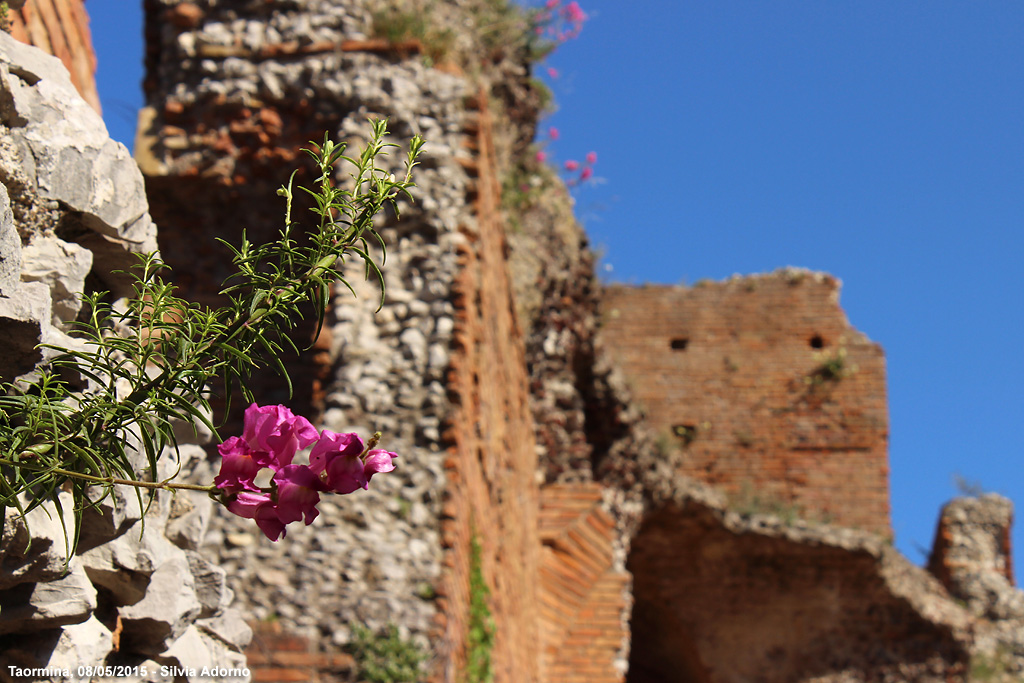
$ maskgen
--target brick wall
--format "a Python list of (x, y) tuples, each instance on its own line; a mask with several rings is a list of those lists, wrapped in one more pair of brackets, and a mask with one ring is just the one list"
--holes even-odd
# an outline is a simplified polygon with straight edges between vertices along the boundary
[(253, 683), (315, 683), (340, 679), (333, 676), (346, 675), (339, 680), (345, 680), (354, 667), (354, 659), (349, 654), (320, 652), (316, 644), (303, 637), (285, 632), (280, 623), (272, 622), (252, 622), (253, 639), (246, 652), (247, 662)]
[(608, 288), (602, 304), (603, 341), (624, 372), (651, 425), (660, 435), (664, 446), (679, 452), (683, 473), (726, 490), (736, 504), (770, 509), (796, 505), (809, 517), (888, 534), (890, 530), (887, 455), (888, 433), (884, 356), (881, 348), (850, 326), (838, 303), (839, 281), (832, 277), (793, 269), (688, 288), (664, 286)]
[(11, 34), (17, 40), (37, 47), (59, 58), (70, 72), (72, 82), (83, 98), (99, 113), (101, 109), (94, 76), (97, 64), (89, 29), (89, 18), (81, 0), (27, 0), (22, 8), (9, 11)]
[(613, 546), (616, 534), (615, 523), (602, 506), (602, 487), (592, 483), (548, 485), (541, 490), (539, 532), (543, 545), (539, 577), (543, 680), (552, 683), (618, 683), (624, 679), (622, 670), (616, 666), (616, 661), (628, 646), (629, 591), (631, 587), (631, 575), (614, 569)]
[(495, 163), (490, 111), (485, 97), (479, 98), (475, 227), (463, 226), (467, 241), (460, 251), (460, 274), (456, 283), (456, 323), (454, 347), (447, 385), (453, 408), (447, 433), (452, 445), (445, 465), (449, 478), (443, 514), (442, 543), (446, 550), (441, 604), (443, 639), (451, 653), (451, 667), (440, 680), (454, 681), (452, 674), (464, 666), (469, 603), (470, 542), (475, 534), (482, 547), (482, 569), (492, 595), (489, 601), (494, 619), (496, 639), (491, 657), (496, 681), (538, 681), (538, 658), (536, 648), (538, 637), (536, 575), (538, 564), (536, 455), (529, 407), (522, 335), (515, 318), (505, 255), (505, 237), (498, 207), (500, 192)]

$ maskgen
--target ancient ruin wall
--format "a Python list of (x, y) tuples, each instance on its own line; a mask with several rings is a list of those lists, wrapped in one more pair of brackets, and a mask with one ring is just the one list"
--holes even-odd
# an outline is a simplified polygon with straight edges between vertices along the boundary
[[(428, 140), (417, 176), (416, 203), (402, 205), (402, 220), (380, 225), (390, 250), (385, 272), (388, 296), (383, 309), (374, 315), (375, 287), (361, 283), (360, 268), (350, 272), (359, 300), (339, 287), (321, 354), (328, 370), (321, 382), (321, 425), (337, 431), (383, 432), (386, 446), (400, 454), (398, 471), (375, 479), (370, 491), (320, 504), (321, 516), (310, 528), (290, 529), (284, 541), (270, 545), (244, 520), (220, 517), (208, 547), (229, 569), (239, 604), (255, 619), (271, 617), (329, 651), (349, 641), (353, 622), (378, 630), (392, 622), (431, 652), (429, 667), (438, 680), (456, 680), (464, 664), (473, 540), (480, 542), (496, 637), (491, 657), (497, 680), (538, 680), (536, 576), (538, 562), (536, 453), (530, 420), (522, 336), (516, 320), (508, 275), (487, 93), (465, 77), (426, 66), (414, 46), (393, 47), (368, 35), (371, 2), (304, 2), (198, 4), (150, 1), (146, 4), (149, 48), (147, 139), (141, 154), (154, 212), (165, 227), (164, 251), (186, 289), (209, 301), (226, 268), (213, 236), (237, 241), (244, 227), (252, 239), (267, 238), (280, 224), (282, 207), (274, 192), (300, 158), (299, 146), (328, 132), (335, 138), (358, 145), (366, 138), (368, 115), (386, 116), (399, 145), (418, 132)], [(270, 377), (258, 390), (261, 402), (290, 402)], [(297, 393), (312, 396), (310, 373), (296, 372)]]
[(609, 287), (602, 303), (602, 338), (646, 413), (648, 424), (659, 433), (663, 449), (678, 452), (681, 473), (723, 489), (737, 505), (779, 509), (796, 506), (801, 513), (820, 520), (889, 534), (888, 433), (884, 356), (880, 347), (850, 326), (838, 304), (839, 282), (831, 276), (787, 269), (770, 275), (751, 276), (691, 287)]

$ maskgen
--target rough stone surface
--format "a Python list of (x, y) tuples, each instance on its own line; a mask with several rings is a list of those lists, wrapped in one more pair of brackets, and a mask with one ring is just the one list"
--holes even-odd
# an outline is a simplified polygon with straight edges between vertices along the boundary
[(84, 290), (85, 279), (92, 267), (92, 253), (87, 249), (78, 245), (64, 241), (54, 236), (36, 235), (22, 251), (22, 263), (21, 280), (28, 282), (41, 281), (49, 287), (53, 312), (52, 325), (59, 327), (75, 319), (81, 307), (81, 294)]
[(6, 186), (0, 186), (0, 296), (9, 297), (17, 288), (17, 284), (20, 280), (21, 264), (21, 243), (14, 222), (9, 197)]
[[(0, 667), (6, 680), (9, 666), (78, 670), (78, 666), (137, 664), (151, 655), (191, 667), (190, 656), (206, 665), (238, 667), (250, 633), (230, 609), (222, 571), (207, 560), (190, 561), (189, 551), (201, 544), (210, 505), (193, 504), (188, 508), (163, 493), (147, 508), (131, 492), (116, 488), (113, 496), (85, 512), (77, 554), (68, 559), (65, 533), (75, 529), (70, 494), (60, 493), (61, 513), (48, 501), (21, 517), (13, 507), (5, 508), (0, 546)], [(0, 32), (0, 324), (0, 380), (30, 379), (53, 352), (34, 349), (41, 342), (70, 347), (82, 344), (62, 330), (77, 314), (87, 281), (118, 293), (125, 283), (110, 272), (134, 264), (136, 253), (156, 250), (155, 226), (149, 217), (141, 174), (123, 146), (110, 140), (98, 115), (77, 95), (61, 62)], [(194, 444), (204, 433), (181, 429), (181, 454), (168, 452), (161, 456), (158, 475), (164, 478), (188, 467), (202, 449)]]

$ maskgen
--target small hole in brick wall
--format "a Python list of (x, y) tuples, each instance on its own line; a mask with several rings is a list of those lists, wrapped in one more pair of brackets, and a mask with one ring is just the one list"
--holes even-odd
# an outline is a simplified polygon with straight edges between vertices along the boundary
[(682, 441), (683, 446), (687, 446), (693, 442), (697, 435), (697, 429), (695, 425), (687, 424), (679, 424), (673, 426), (672, 429), (673, 434)]
[(674, 350), (684, 350), (688, 347), (689, 339), (684, 337), (674, 338), (670, 340), (670, 348)]
[(810, 347), (816, 349), (820, 349), (824, 347), (825, 343), (823, 338), (819, 335), (815, 335), (810, 338), (809, 343)]

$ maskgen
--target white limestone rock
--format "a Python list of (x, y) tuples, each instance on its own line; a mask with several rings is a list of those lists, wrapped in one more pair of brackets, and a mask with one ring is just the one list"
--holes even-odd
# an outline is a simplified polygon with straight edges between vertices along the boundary
[(0, 297), (8, 297), (17, 290), (20, 277), (22, 258), (22, 251), (20, 238), (17, 232), (11, 207), (9, 195), (5, 185), (0, 184)]
[(139, 602), (121, 609), (120, 614), (125, 628), (122, 639), (131, 651), (152, 655), (162, 654), (169, 645), (185, 632), (202, 612), (203, 607), (196, 595), (194, 578), (190, 570), (188, 559), (184, 551), (174, 548), (175, 552), (152, 573), (145, 596)]
[(97, 593), (79, 560), (72, 557), (68, 573), (62, 578), (53, 581), (36, 583), (31, 588), (16, 586), (0, 593), (0, 633), (24, 633), (30, 631), (51, 629), (58, 626), (81, 623), (87, 621), (97, 606)]
[[(57, 580), (67, 575), (67, 542), (65, 532), (73, 533), (74, 521), (72, 514), (72, 500), (70, 494), (60, 493), (61, 514), (51, 502), (46, 502), (27, 513), (23, 519), (15, 508), (9, 507), (4, 511), (3, 530), (0, 540), (0, 591), (25, 583)], [(22, 494), (19, 498), (23, 507), (28, 508), (29, 499)]]
[(22, 261), (21, 280), (31, 282), (42, 282), (49, 287), (52, 303), (52, 324), (58, 327), (75, 319), (81, 307), (81, 293), (84, 289), (85, 279), (92, 267), (93, 256), (90, 251), (76, 244), (66, 242), (52, 235), (35, 235), (31, 241), (22, 251)]

